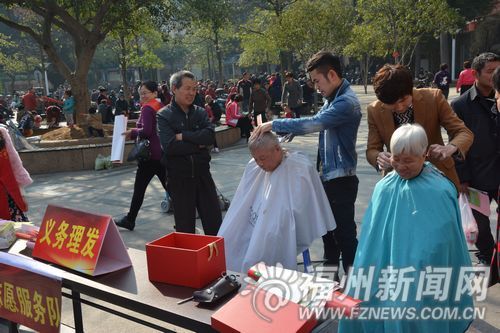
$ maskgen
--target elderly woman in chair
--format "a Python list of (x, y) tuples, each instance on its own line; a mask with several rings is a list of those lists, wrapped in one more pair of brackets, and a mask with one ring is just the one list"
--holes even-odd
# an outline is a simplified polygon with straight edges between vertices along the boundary
[[(360, 305), (373, 313), (384, 309), (386, 315), (340, 320), (339, 332), (415, 333), (424, 332), (465, 332), (472, 320), (424, 317), (437, 308), (455, 310), (460, 314), (473, 310), (473, 303), (468, 291), (468, 282), (460, 272), (471, 272), (471, 263), (462, 229), (456, 189), (452, 182), (431, 164), (425, 161), (428, 147), (428, 141), (424, 129), (419, 125), (408, 125), (400, 126), (392, 135), (390, 147), (392, 153), (391, 164), (394, 170), (377, 183), (363, 221), (361, 235), (352, 271), (347, 282), (346, 293), (365, 301)], [(370, 276), (370, 283), (360, 284), (360, 278)], [(404, 314), (396, 315), (397, 310)]]

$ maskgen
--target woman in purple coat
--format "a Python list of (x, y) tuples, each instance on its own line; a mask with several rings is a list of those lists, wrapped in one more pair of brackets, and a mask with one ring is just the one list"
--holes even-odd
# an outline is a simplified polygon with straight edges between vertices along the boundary
[(160, 161), (162, 153), (157, 130), (157, 121), (156, 114), (164, 105), (157, 100), (158, 91), (156, 82), (152, 81), (146, 81), (140, 85), (139, 90), (141, 105), (141, 111), (140, 116), (137, 122), (137, 127), (127, 131), (123, 134), (128, 139), (134, 140), (138, 137), (142, 139), (146, 139), (150, 140), (151, 157), (149, 161), (139, 161), (135, 179), (133, 196), (128, 214), (118, 221), (115, 222), (117, 226), (125, 228), (131, 231), (135, 228), (135, 221), (144, 199), (145, 192), (152, 178), (156, 175), (160, 180), (166, 191), (166, 169), (161, 165)]

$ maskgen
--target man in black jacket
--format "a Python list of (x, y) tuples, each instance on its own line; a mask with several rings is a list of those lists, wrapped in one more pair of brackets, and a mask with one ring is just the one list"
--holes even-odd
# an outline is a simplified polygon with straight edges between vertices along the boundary
[(215, 132), (208, 119), (206, 111), (200, 107), (193, 105), (197, 87), (197, 82), (193, 74), (187, 71), (180, 71), (172, 75), (170, 79), (170, 85), (174, 96), (172, 102), (158, 112), (158, 130), (163, 151), (162, 162), (166, 163), (169, 188), (173, 201), (176, 232), (195, 233), (195, 213), (197, 208), (201, 219), (205, 234), (210, 235), (217, 235), (222, 219), (216, 189), (210, 171), (210, 155), (207, 147), (213, 144), (215, 140)]
[[(458, 116), (474, 134), (474, 141), (468, 152), (467, 158), (463, 161), (457, 161), (456, 167), (461, 183), (461, 192), (468, 193), (468, 186), (488, 193), (490, 200), (497, 199), (497, 194), (500, 184), (500, 116), (495, 105), (492, 75), (496, 68), (500, 66), (500, 56), (493, 53), (483, 53), (474, 58), (472, 68), (476, 79), (474, 85), (466, 92), (451, 103), (452, 108)], [(481, 263), (490, 264), (495, 244), (491, 233), (489, 217), (484, 215), (473, 209), (472, 211), (479, 230), (476, 246), (479, 251), (478, 258)]]

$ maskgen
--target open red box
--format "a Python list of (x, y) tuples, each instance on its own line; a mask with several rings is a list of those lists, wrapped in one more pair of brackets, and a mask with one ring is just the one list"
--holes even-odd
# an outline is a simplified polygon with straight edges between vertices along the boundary
[(149, 280), (159, 282), (190, 287), (199, 289), (205, 286), (219, 277), (226, 269), (224, 242), (222, 237), (173, 232), (165, 236), (146, 244), (146, 250)]

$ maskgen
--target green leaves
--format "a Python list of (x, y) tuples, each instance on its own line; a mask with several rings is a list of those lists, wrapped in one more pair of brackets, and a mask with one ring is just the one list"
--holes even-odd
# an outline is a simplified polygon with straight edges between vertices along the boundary
[[(262, 64), (266, 60), (261, 56), (266, 53), (276, 62), (280, 50), (293, 52), (304, 61), (319, 50), (326, 49), (340, 53), (349, 40), (349, 36), (355, 20), (355, 11), (351, 1), (341, 0), (298, 0), (290, 3), (277, 15), (276, 7), (279, 1), (275, 0), (273, 10), (267, 10), (256, 9), (248, 23), (243, 27), (241, 37), (244, 51), (240, 60), (240, 65)], [(271, 1), (267, 1), (270, 7)]]
[(443, 32), (453, 32), (457, 29), (460, 17), (455, 9), (450, 8), (445, 0), (359, 0), (357, 7), (361, 28), (355, 29), (349, 47), (345, 50), (352, 54), (360, 54), (360, 50), (364, 49), (369, 55), (381, 55), (380, 48), (385, 48), (386, 52), (390, 54), (394, 51), (398, 51), (400, 55), (399, 62), (409, 64), (414, 48), (424, 34), (433, 34), (437, 36)]

